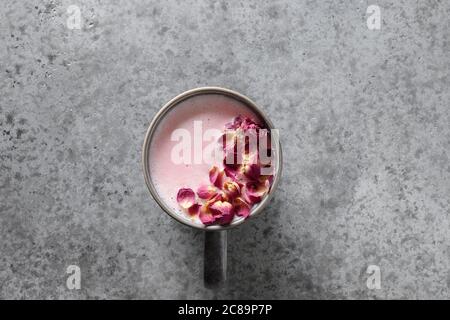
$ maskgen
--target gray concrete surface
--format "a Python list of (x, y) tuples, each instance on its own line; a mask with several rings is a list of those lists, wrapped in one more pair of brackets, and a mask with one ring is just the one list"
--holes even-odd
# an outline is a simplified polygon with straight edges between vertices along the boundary
[[(232, 298), (345, 299), (398, 298), (402, 299), (449, 298), (450, 290), (450, 128), (450, 77), (450, 1), (438, 1), (140, 1), (21, 1), (3, 0), (0, 9), (0, 299)], [(158, 208), (146, 189), (140, 167), (141, 145), (149, 121), (165, 101), (186, 89), (206, 85), (218, 85), (241, 91), (263, 106), (281, 132), (285, 157), (283, 181), (267, 212), (229, 233), (229, 287), (212, 292), (202, 285), (203, 234), (174, 222)], [(81, 266), (83, 288), (71, 291), (66, 288), (66, 267), (72, 263)], [(381, 6), (382, 30), (368, 30), (366, 9), (371, 3)], [(66, 25), (68, 5), (77, 5), (81, 8), (82, 30), (69, 30)], [(381, 268), (381, 290), (368, 290), (366, 268), (373, 263)]]

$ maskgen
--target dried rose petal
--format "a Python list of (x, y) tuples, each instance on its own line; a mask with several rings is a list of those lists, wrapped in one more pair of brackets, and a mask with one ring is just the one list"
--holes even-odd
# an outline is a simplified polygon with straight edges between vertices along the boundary
[(233, 198), (237, 197), (240, 193), (240, 189), (239, 184), (233, 181), (229, 180), (223, 184), (223, 190), (227, 196), (227, 197), (232, 199)]
[(245, 175), (243, 171), (244, 166), (240, 166), (236, 168), (237, 169), (226, 167), (224, 169), (225, 175), (233, 181), (241, 185), (245, 184), (248, 180)]
[(231, 213), (229, 212), (233, 210), (231, 203), (224, 201), (219, 201), (221, 200), (214, 202), (209, 208), (213, 215), (220, 216), (221, 216)]
[(215, 186), (207, 185), (203, 184), (205, 185), (201, 185), (197, 190), (197, 194), (199, 197), (199, 198), (208, 200), (217, 195), (217, 189)]
[(233, 204), (236, 216), (237, 215), (246, 218), (249, 216), (251, 209), (250, 205), (246, 202), (240, 197), (239, 197), (234, 200)]
[(260, 127), (256, 122), (251, 119), (247, 117), (245, 117), (242, 121), (240, 125), (241, 128), (245, 130), (258, 129), (260, 129)]
[(224, 170), (225, 175), (230, 178), (236, 181), (238, 172), (237, 168), (229, 167), (225, 167)]
[(265, 181), (259, 182), (252, 181), (247, 183), (246, 184), (242, 189), (242, 195), (245, 201), (249, 203), (249, 204), (253, 204), (257, 203), (261, 201), (263, 196), (266, 195), (269, 190), (270, 186), (270, 182), (266, 179)]
[[(220, 200), (212, 201), (214, 200), (210, 200), (200, 208), (200, 212), (199, 217), (203, 224), (208, 225), (213, 224), (217, 222), (221, 224), (225, 224), (230, 223), (234, 215), (234, 211), (232, 205), (228, 202)], [(217, 199), (221, 196), (217, 195), (214, 199)]]
[(248, 164), (243, 166), (243, 172), (245, 176), (251, 180), (257, 180), (260, 176), (261, 172), (261, 168), (259, 164), (254, 163), (252, 164)]
[(217, 218), (213, 215), (212, 214), (206, 206), (205, 205), (200, 208), (199, 217), (199, 218), (204, 225), (209, 225), (213, 224), (216, 220)]
[(223, 192), (219, 191), (215, 196), (210, 199), (205, 201), (202, 207), (203, 209), (207, 211), (211, 214), (210, 209), (211, 205), (218, 201), (226, 201), (225, 197), (224, 196)]
[(180, 188), (178, 192), (177, 197), (177, 201), (180, 206), (185, 209), (187, 209), (194, 205), (195, 201), (195, 194), (192, 189), (188, 188)]
[(244, 118), (240, 115), (236, 117), (235, 117), (232, 122), (225, 124), (225, 127), (228, 129), (236, 129), (240, 127), (242, 123), (243, 119)]
[(213, 199), (208, 200), (209, 205), (212, 205), (214, 202), (219, 201), (226, 201), (226, 195), (221, 191), (219, 191), (217, 195), (212, 198)]
[(188, 213), (192, 216), (193, 216), (198, 214), (201, 207), (201, 205), (197, 203), (194, 204), (190, 207), (188, 209)]
[(257, 202), (254, 202), (252, 198), (251, 200), (248, 194), (248, 191), (246, 186), (243, 186), (241, 190), (241, 195), (244, 200), (251, 205), (252, 205)]
[(231, 223), (234, 217), (234, 210), (233, 210), (228, 213), (223, 215), (219, 218), (217, 220), (218, 223), (222, 225), (227, 225)]
[(228, 129), (234, 129), (241, 128), (245, 130), (255, 128), (260, 128), (260, 126), (254, 121), (248, 117), (243, 117), (242, 115), (238, 115), (240, 116), (235, 117), (232, 122), (226, 124), (225, 127)]
[(214, 166), (210, 169), (209, 174), (210, 182), (214, 185), (219, 188), (222, 188), (224, 175), (224, 172), (217, 167), (218, 166)]
[(230, 202), (222, 201), (217, 201), (210, 206), (210, 210), (217, 218), (220, 224), (229, 224), (232, 220), (234, 216), (234, 211), (233, 207)]
[(266, 181), (267, 180), (269, 184), (270, 187), (273, 183), (274, 177), (274, 175), (261, 175), (258, 180), (262, 183)]

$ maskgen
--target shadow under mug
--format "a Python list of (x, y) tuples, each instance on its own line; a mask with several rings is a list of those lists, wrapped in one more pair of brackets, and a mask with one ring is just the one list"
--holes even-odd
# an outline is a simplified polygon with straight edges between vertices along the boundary
[(153, 198), (166, 213), (179, 222), (194, 228), (205, 231), (204, 256), (204, 282), (206, 287), (211, 288), (217, 288), (224, 284), (226, 280), (227, 258), (227, 230), (233, 228), (258, 215), (268, 203), (276, 189), (281, 176), (282, 166), (282, 153), (279, 139), (276, 139), (276, 144), (272, 146), (272, 152), (275, 156), (275, 172), (273, 182), (269, 192), (260, 203), (253, 206), (250, 215), (247, 219), (242, 218), (236, 219), (230, 224), (224, 226), (218, 225), (204, 226), (188, 220), (183, 220), (180, 215), (172, 210), (159, 195), (152, 181), (149, 166), (149, 153), (151, 141), (154, 133), (159, 123), (171, 109), (177, 106), (181, 102), (194, 96), (209, 94), (220, 94), (236, 100), (244, 104), (258, 116), (265, 124), (269, 130), (275, 129), (271, 121), (266, 116), (260, 107), (247, 97), (231, 90), (219, 87), (202, 87), (189, 90), (177, 96), (164, 105), (152, 120), (146, 133), (143, 145), (142, 163), (145, 181), (148, 188)]

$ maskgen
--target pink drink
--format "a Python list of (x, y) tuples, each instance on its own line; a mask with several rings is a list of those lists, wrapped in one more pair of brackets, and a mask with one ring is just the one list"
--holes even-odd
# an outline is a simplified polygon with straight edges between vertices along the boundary
[[(260, 122), (259, 117), (242, 102), (220, 94), (204, 94), (188, 98), (177, 105), (168, 112), (160, 122), (155, 131), (150, 144), (149, 161), (150, 175), (158, 194), (169, 207), (185, 219), (197, 221), (201, 224), (197, 217), (189, 217), (180, 207), (176, 199), (177, 193), (180, 188), (190, 188), (195, 191), (200, 183), (209, 183), (208, 173), (212, 164), (204, 161), (198, 164), (194, 163), (194, 122), (202, 121), (202, 132), (212, 129), (223, 131), (225, 125), (238, 115), (246, 116)], [(191, 146), (191, 160), (189, 164), (182, 163), (178, 164), (173, 162), (172, 151), (180, 141), (172, 141), (172, 135), (175, 129), (186, 129), (192, 137)], [(204, 149), (212, 141), (203, 141)], [(223, 163), (214, 163), (220, 167)]]

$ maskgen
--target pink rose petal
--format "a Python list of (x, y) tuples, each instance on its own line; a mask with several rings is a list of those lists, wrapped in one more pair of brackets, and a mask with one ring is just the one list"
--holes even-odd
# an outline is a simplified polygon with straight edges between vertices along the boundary
[(245, 130), (252, 130), (260, 129), (260, 127), (256, 122), (251, 119), (247, 117), (245, 117), (242, 121), (240, 125), (241, 128)]
[(248, 179), (246, 177), (243, 171), (244, 167), (245, 166), (240, 166), (236, 168), (226, 167), (224, 169), (225, 175), (233, 181), (241, 185), (246, 183)]
[(244, 200), (251, 205), (258, 202), (259, 201), (255, 201), (256, 199), (252, 197), (253, 198), (250, 198), (249, 193), (246, 186), (244, 185), (241, 190), (241, 195)]
[(242, 123), (243, 119), (244, 118), (240, 115), (236, 117), (235, 117), (232, 122), (226, 124), (225, 127), (228, 129), (236, 129), (240, 127)]
[(225, 214), (218, 219), (217, 220), (219, 224), (223, 225), (227, 225), (231, 223), (234, 217), (234, 211), (230, 211), (229, 213)]
[(197, 203), (194, 204), (190, 207), (188, 209), (188, 213), (192, 216), (193, 216), (198, 214), (201, 207), (201, 205)]
[(201, 185), (197, 190), (197, 194), (199, 197), (199, 198), (208, 200), (217, 195), (217, 189), (215, 186), (207, 185)]
[(236, 168), (230, 167), (225, 167), (224, 170), (225, 175), (230, 178), (234, 180), (236, 180), (237, 175), (238, 173)]
[(218, 166), (214, 166), (210, 169), (209, 174), (210, 182), (217, 187), (221, 189), (223, 184), (224, 172), (217, 167)]
[(195, 194), (192, 189), (188, 188), (180, 188), (178, 192), (177, 197), (177, 201), (180, 206), (185, 209), (187, 209), (194, 205), (195, 201)]
[(240, 189), (239, 184), (233, 181), (229, 180), (223, 184), (223, 190), (227, 196), (227, 197), (231, 199), (237, 197), (240, 193)]
[(258, 180), (262, 183), (265, 183), (265, 181), (268, 181), (269, 187), (273, 184), (274, 176), (275, 175), (261, 175)]
[(246, 177), (251, 180), (258, 180), (258, 177), (259, 179), (261, 173), (261, 169), (260, 165), (259, 165), (255, 163), (251, 164), (248, 164), (243, 166), (243, 170)]
[(261, 126), (254, 121), (248, 117), (245, 117), (241, 115), (235, 117), (232, 122), (227, 123), (225, 126), (228, 129), (236, 129), (240, 128), (245, 130), (255, 128), (261, 128)]
[(234, 211), (233, 207), (230, 202), (222, 201), (217, 201), (210, 206), (210, 210), (217, 218), (220, 224), (229, 224), (232, 220), (234, 216)]
[(245, 201), (249, 203), (250, 204), (254, 204), (259, 202), (262, 200), (263, 196), (265, 196), (269, 190), (270, 184), (268, 180), (266, 179), (265, 181), (259, 182), (252, 181), (247, 183), (246, 184), (242, 189), (242, 195)]
[(251, 206), (241, 198), (239, 197), (234, 200), (233, 204), (236, 216), (237, 215), (246, 218), (250, 215), (251, 210)]
[(212, 215), (212, 214), (206, 206), (205, 205), (200, 208), (199, 217), (199, 218), (204, 225), (212, 225), (216, 221), (216, 217)]
[(221, 200), (214, 202), (209, 208), (213, 215), (220, 216), (222, 216), (230, 213), (233, 209), (231, 203), (224, 201), (219, 201)]

